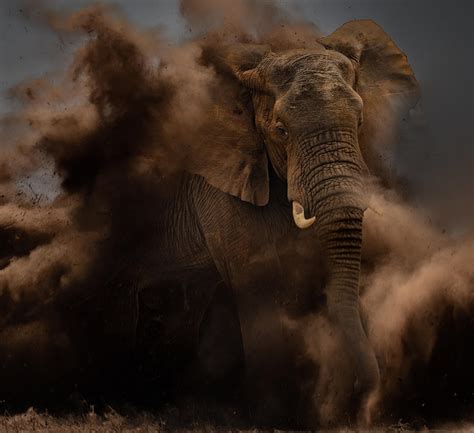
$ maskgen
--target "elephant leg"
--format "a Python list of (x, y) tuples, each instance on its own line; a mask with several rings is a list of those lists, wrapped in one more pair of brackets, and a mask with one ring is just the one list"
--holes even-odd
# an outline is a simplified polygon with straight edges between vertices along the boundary
[(302, 327), (294, 324), (288, 305), (288, 294), (293, 292), (282, 288), (281, 276), (277, 265), (270, 258), (268, 264), (258, 263), (257, 268), (238, 262), (229, 263), (227, 268), (238, 309), (245, 360), (245, 394), (251, 420), (261, 426), (271, 426), (281, 428), (306, 428), (312, 417), (312, 407), (313, 395), (318, 373), (313, 362), (307, 355), (307, 346)]
[(197, 367), (202, 381), (209, 394), (213, 396), (224, 396), (231, 399), (238, 398), (240, 383), (241, 385), (244, 363), (244, 359), (241, 330), (237, 309), (232, 291), (223, 281), (217, 285), (209, 305), (204, 314), (199, 327), (197, 358)]
[[(228, 286), (223, 281), (213, 284), (209, 292), (204, 288), (200, 289), (201, 297), (208, 298), (206, 303), (193, 314), (197, 318), (195, 332), (192, 341), (192, 356), (180, 372), (178, 380), (179, 396), (181, 402), (191, 401), (195, 409), (218, 422), (226, 423), (232, 420), (237, 424), (248, 417), (243, 405), (244, 399), (244, 358), (239, 320), (233, 294)], [(185, 406), (183, 410), (189, 410)]]
[(270, 304), (264, 305), (253, 302), (243, 306), (241, 301), (239, 310), (245, 356), (246, 374), (246, 391), (249, 404), (252, 409), (252, 418), (261, 425), (270, 424), (283, 428), (296, 427), (303, 428), (307, 425), (311, 401), (311, 395), (316, 378), (314, 364), (309, 361), (306, 352), (306, 347), (299, 328), (292, 327), (283, 308)]

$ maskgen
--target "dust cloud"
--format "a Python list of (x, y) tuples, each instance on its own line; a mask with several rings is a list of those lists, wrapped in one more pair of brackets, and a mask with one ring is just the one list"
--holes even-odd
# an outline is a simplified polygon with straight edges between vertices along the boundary
[[(275, 51), (313, 45), (320, 34), (315, 25), (294, 21), (271, 2), (182, 0), (180, 9), (192, 36), (178, 44), (169, 40), (160, 32), (139, 30), (126, 21), (118, 9), (97, 4), (68, 15), (42, 6), (42, 23), (78, 45), (68, 69), (15, 86), (10, 95), (18, 101), (19, 109), (1, 118), (0, 191), (0, 356), (3, 399), (16, 402), (55, 399), (60, 391), (72, 395), (79, 387), (94, 389), (105, 368), (101, 357), (93, 354), (110, 331), (107, 315), (100, 305), (107, 304), (113, 283), (132, 280), (133, 275), (121, 272), (121, 268), (135, 268), (150, 246), (146, 243), (166, 200), (174, 193), (182, 170), (194, 171), (209, 130), (225, 129), (232, 132), (228, 119), (241, 89), (203, 53), (231, 42), (268, 42)], [(448, 232), (431, 221), (427, 211), (411, 205), (402, 194), (374, 183), (371, 202), (365, 216), (361, 297), (365, 327), (376, 352), (381, 370), (382, 383), (369, 408), (375, 423), (402, 419), (414, 426), (472, 417), (474, 380), (472, 371), (474, 331), (474, 226)], [(316, 405), (329, 384), (324, 368), (336, 358), (335, 337), (323, 317), (283, 317), (288, 327), (299, 331), (305, 344), (307, 361), (318, 364), (318, 379), (310, 391)], [(32, 383), (36, 388), (25, 395)]]
[(362, 277), (362, 306), (366, 313), (369, 338), (373, 344), (382, 370), (382, 382), (378, 398), (380, 411), (394, 411), (397, 406), (420, 416), (442, 412), (467, 411), (463, 415), (472, 414), (472, 375), (468, 367), (474, 357), (469, 342), (473, 337), (472, 318), (474, 303), (474, 272), (472, 266), (474, 255), (474, 234), (472, 226), (454, 234), (434, 225), (428, 215), (404, 202), (392, 191), (374, 190), (364, 225), (364, 259), (366, 263)]

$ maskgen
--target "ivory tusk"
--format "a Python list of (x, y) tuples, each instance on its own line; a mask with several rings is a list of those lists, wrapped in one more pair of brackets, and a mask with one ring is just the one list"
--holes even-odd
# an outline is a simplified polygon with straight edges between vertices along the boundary
[(292, 205), (292, 209), (293, 217), (294, 221), (298, 228), (303, 229), (309, 228), (315, 221), (315, 217), (314, 216), (308, 219), (305, 218), (304, 213), (304, 209), (302, 205), (298, 202), (293, 200)]

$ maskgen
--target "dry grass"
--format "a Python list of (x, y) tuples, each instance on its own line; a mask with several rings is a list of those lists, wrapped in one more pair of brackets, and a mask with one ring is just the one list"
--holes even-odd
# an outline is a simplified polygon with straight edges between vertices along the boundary
[(118, 432), (146, 432), (148, 433), (170, 431), (166, 427), (165, 423), (150, 415), (144, 414), (133, 419), (126, 418), (113, 411), (103, 416), (99, 416), (92, 412), (84, 416), (56, 417), (46, 414), (37, 413), (32, 407), (22, 414), (9, 416), (5, 415), (0, 417), (0, 433), (21, 432), (52, 432), (50, 433), (75, 432), (79, 433), (86, 432), (95, 432), (99, 433)]
[[(241, 433), (290, 433), (290, 432), (276, 429), (262, 430), (257, 429), (241, 430), (220, 427), (209, 424), (192, 424), (185, 428), (181, 427), (177, 428), (162, 418), (145, 412), (131, 417), (125, 417), (112, 410), (105, 414), (100, 416), (93, 411), (83, 416), (73, 416), (57, 417), (44, 413), (39, 413), (32, 408), (19, 415), (7, 415), (0, 416), (0, 433), (44, 432), (45, 433), (81, 432), (113, 433), (117, 432), (140, 433), (190, 432), (197, 433), (222, 433), (226, 432)], [(416, 432), (401, 423), (396, 425), (357, 430), (349, 429), (327, 430), (318, 430), (318, 433), (404, 433)], [(432, 430), (424, 429), (420, 431), (433, 433), (440, 432), (453, 432), (474, 433), (474, 424), (456, 423)]]
[[(186, 428), (174, 428), (161, 418), (145, 413), (131, 418), (122, 416), (113, 410), (102, 416), (91, 412), (84, 416), (55, 417), (45, 413), (39, 413), (31, 408), (22, 414), (0, 416), (0, 433), (42, 432), (52, 433), (75, 432), (80, 433), (85, 432), (110, 433), (114, 432), (145, 433), (171, 432), (216, 433), (232, 432), (239, 433), (267, 433), (278, 433), (283, 431), (274, 429), (268, 430), (251, 429), (247, 430), (239, 430), (209, 425), (191, 425)], [(357, 430), (357, 433), (386, 433), (407, 433), (413, 431), (402, 424), (366, 430)], [(455, 432), (474, 433), (474, 425), (456, 424), (433, 430), (421, 430), (427, 432)], [(356, 430), (346, 429), (317, 431), (320, 433), (352, 433)]]

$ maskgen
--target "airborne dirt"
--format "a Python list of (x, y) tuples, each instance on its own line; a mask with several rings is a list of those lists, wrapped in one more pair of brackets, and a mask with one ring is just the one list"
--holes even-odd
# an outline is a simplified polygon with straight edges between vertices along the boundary
[[(146, 241), (165, 197), (175, 187), (174, 174), (192, 166), (192, 152), (205, 145), (203, 131), (227, 121), (225, 112), (216, 117), (215, 106), (224, 106), (234, 95), (207, 60), (203, 49), (236, 41), (269, 43), (274, 50), (311, 46), (321, 34), (312, 24), (292, 22), (272, 4), (241, 1), (233, 2), (184, 0), (181, 4), (182, 15), (200, 35), (179, 44), (171, 43), (159, 32), (138, 30), (121, 17), (119, 11), (96, 5), (67, 16), (45, 8), (41, 15), (44, 23), (78, 46), (68, 70), (19, 85), (11, 92), (22, 108), (1, 118), (0, 191), (0, 397), (9, 410), (22, 410), (31, 405), (88, 411), (91, 400), (104, 408), (112, 400), (122, 407), (129, 397), (132, 404), (149, 408), (153, 401), (189, 404), (188, 389), (179, 387), (168, 393), (166, 385), (181, 375), (188, 362), (179, 352), (163, 364), (175, 366), (150, 382), (162, 384), (159, 393), (149, 385), (148, 365), (170, 354), (148, 353), (123, 384), (114, 380), (123, 363), (110, 364), (115, 348), (102, 347), (109, 328), (104, 306), (123, 277), (118, 271), (134, 258), (147, 255)], [(415, 207), (399, 190), (382, 187), (374, 179), (370, 205), (365, 215), (361, 299), (367, 332), (377, 354), (383, 382), (371, 405), (373, 422), (391, 425), (402, 420), (407, 429), (472, 419), (474, 412), (474, 226), (460, 227), (450, 233), (432, 222), (426, 210)], [(334, 347), (323, 318), (293, 322), (308, 346), (306, 361), (322, 366)], [(238, 418), (238, 425), (246, 424), (230, 408), (226, 421)], [(231, 20), (222, 18), (225, 8), (232, 8)], [(35, 188), (46, 181), (46, 192), (38, 193)], [(240, 407), (240, 394), (229, 403)]]

